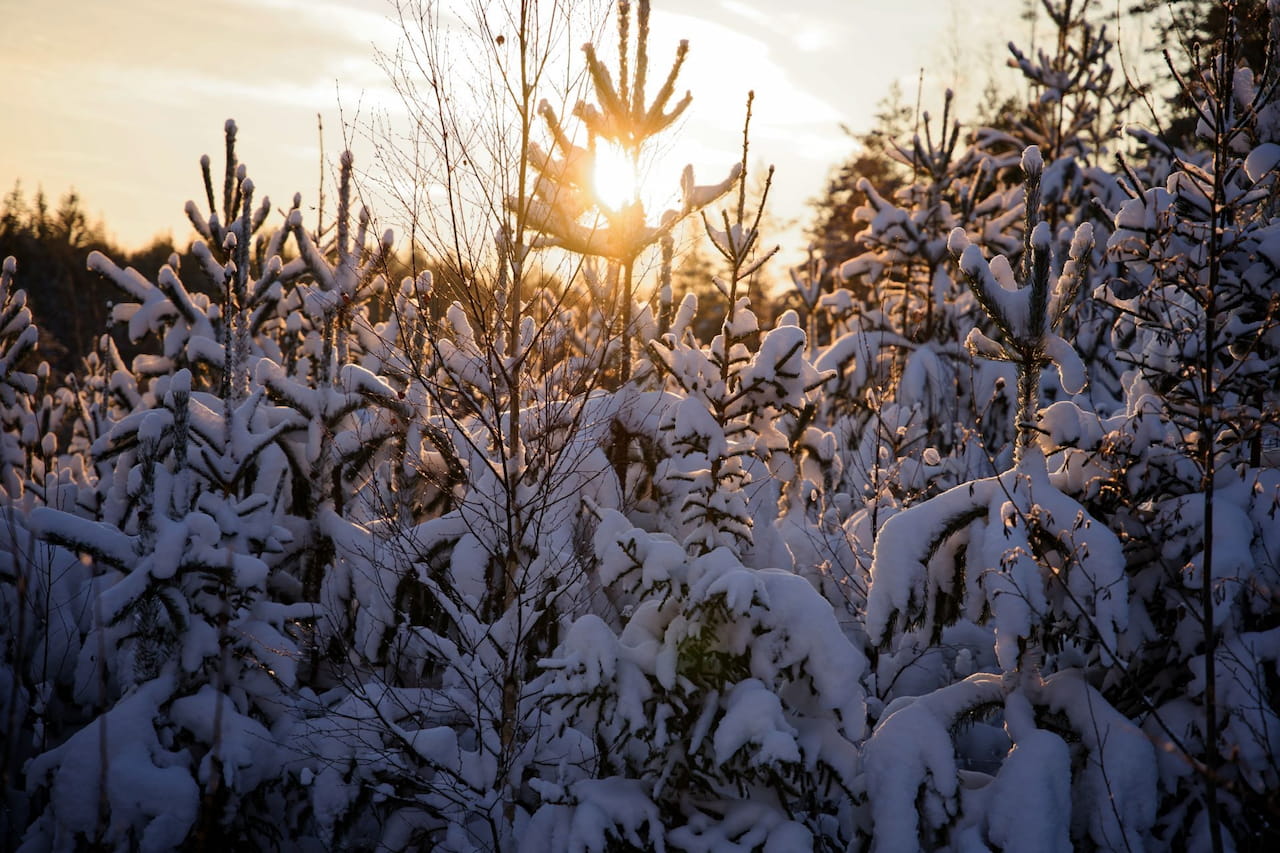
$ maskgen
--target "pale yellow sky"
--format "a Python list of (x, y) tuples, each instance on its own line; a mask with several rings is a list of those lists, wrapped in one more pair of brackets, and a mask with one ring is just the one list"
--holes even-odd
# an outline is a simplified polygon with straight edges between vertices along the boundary
[[(185, 243), (192, 235), (181, 211), (186, 200), (203, 198), (197, 160), (206, 152), (219, 164), (224, 119), (235, 118), (240, 129), (239, 151), (259, 189), (284, 206), (296, 190), (313, 203), (321, 166), (316, 114), (323, 116), (325, 153), (332, 160), (343, 145), (339, 107), (347, 114), (389, 100), (387, 79), (374, 60), (374, 45), (392, 47), (398, 34), (383, 0), (0, 0), (7, 39), (0, 57), (0, 192), (20, 180), (29, 198), (39, 186), (55, 200), (73, 187), (115, 240), (137, 247), (162, 231)], [(773, 212), (781, 220), (809, 221), (805, 201), (821, 192), (828, 170), (851, 151), (840, 124), (865, 130), (877, 104), (896, 79), (911, 98), (922, 67), (936, 108), (945, 84), (976, 93), (992, 72), (1013, 84), (1003, 46), (1010, 38), (1025, 44), (1029, 26), (1018, 19), (1019, 0), (978, 3), (958, 0), (702, 0), (655, 0), (651, 52), (658, 67), (669, 59), (679, 38), (689, 38), (691, 50), (681, 82), (695, 97), (679, 137), (671, 143), (678, 160), (694, 162), (700, 176), (715, 177), (738, 158), (745, 93), (756, 90), (752, 163), (776, 165)]]

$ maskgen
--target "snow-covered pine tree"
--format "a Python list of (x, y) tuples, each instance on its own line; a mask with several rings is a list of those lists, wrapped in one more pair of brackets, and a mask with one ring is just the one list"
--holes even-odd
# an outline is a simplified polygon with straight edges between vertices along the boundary
[[(743, 134), (743, 159), (738, 168), (738, 205), (733, 215), (722, 211), (723, 230), (714, 226), (704, 212), (703, 219), (711, 243), (727, 264), (728, 276), (714, 281), (729, 305), (719, 333), (706, 348), (698, 343), (687, 325), (697, 311), (697, 297), (688, 293), (669, 333), (648, 345), (656, 367), (678, 401), (662, 415), (660, 445), (666, 458), (655, 468), (653, 482), (659, 504), (674, 515), (661, 524), (695, 555), (723, 546), (742, 556), (754, 551), (756, 524), (763, 525), (762, 533), (770, 538), (780, 496), (770, 485), (769, 464), (790, 453), (789, 438), (777, 429), (777, 419), (788, 416), (797, 421), (819, 376), (805, 358), (804, 335), (794, 322), (762, 337), (748, 297), (739, 293), (740, 284), (771, 257), (777, 248), (757, 253), (759, 212), (751, 219), (744, 205), (750, 108)], [(765, 564), (775, 564), (769, 539), (759, 542)]]
[[(999, 342), (974, 329), (967, 341), (975, 356), (1013, 361), (1018, 373), (1017, 451), (1013, 467), (1000, 475), (966, 482), (891, 517), (876, 540), (867, 609), (867, 637), (883, 648), (877, 662), (878, 699), (886, 703), (865, 749), (874, 848), (886, 850), (979, 842), (1054, 851), (1085, 843), (1111, 849), (1144, 845), (1156, 820), (1155, 751), (1137, 726), (1114, 709), (1090, 681), (1115, 662), (1119, 636), (1128, 625), (1128, 586), (1121, 541), (1063, 489), (1072, 483), (1064, 469), (1050, 470), (1031, 426), (1039, 403), (1039, 371), (1054, 363), (1065, 387), (1079, 387), (1085, 375), (1076, 352), (1054, 331), (1088, 273), (1092, 231), (1087, 223), (1078, 227), (1068, 259), (1053, 259), (1048, 230), (1034, 205), (1042, 161), (1033, 146), (1024, 152), (1027, 244), (1019, 276), (1000, 254), (989, 262), (959, 229), (948, 246), (1000, 336)], [(1031, 802), (1053, 817), (1030, 832), (1017, 823)], [(996, 711), (1003, 711), (1004, 733), (984, 723)], [(956, 738), (952, 733), (966, 720), (975, 722), (970, 736)]]
[(852, 214), (867, 226), (855, 239), (863, 251), (840, 264), (840, 279), (860, 283), (858, 292), (843, 287), (820, 297), (819, 304), (835, 333), (830, 344), (814, 355), (815, 367), (829, 374), (814, 421), (834, 438), (837, 479), (823, 504), (849, 504), (843, 518), (857, 568), (851, 579), (863, 597), (872, 549), (881, 524), (900, 507), (970, 478), (993, 472), (993, 461), (1011, 446), (1005, 414), (1012, 405), (1012, 373), (1002, 365), (972, 364), (962, 349), (963, 336), (982, 319), (972, 293), (958, 284), (961, 278), (947, 249), (948, 233), (962, 224), (982, 243), (1013, 253), (1019, 245), (1007, 226), (1017, 218), (1015, 191), (1002, 189), (996, 178), (1008, 161), (961, 142), (961, 129), (947, 93), (941, 125), (935, 128), (928, 114), (910, 140), (889, 142), (888, 153), (914, 179), (886, 196), (864, 178), (858, 186), (866, 202)]
[(572, 624), (554, 656), (544, 662), (553, 676), (544, 693), (561, 725), (578, 738), (575, 751), (537, 782), (545, 804), (532, 818), (522, 849), (713, 849), (725, 845), (770, 849), (839, 849), (853, 840), (858, 819), (855, 787), (858, 739), (863, 735), (865, 656), (841, 631), (831, 605), (803, 578), (785, 569), (749, 569), (727, 546), (692, 553), (670, 536), (637, 529), (619, 512), (599, 508), (593, 571), (617, 611), (584, 615)]
[[(261, 844), (306, 831), (280, 822), (278, 813), (291, 798), (283, 751), (269, 745), (286, 740), (301, 657), (300, 620), (316, 618), (313, 604), (284, 604), (296, 591), (287, 567), (292, 491), (286, 437), (304, 426), (291, 411), (270, 405), (262, 388), (250, 389), (250, 368), (274, 348), (259, 333), (277, 308), (286, 271), (279, 254), (284, 232), (248, 251), (271, 206), (253, 207), (253, 186), (234, 157), (235, 125), (228, 122), (224, 210), (205, 218), (190, 204), (192, 222), (215, 246), (199, 241), (193, 249), (219, 290), (216, 300), (185, 288), (174, 258), (153, 283), (95, 253), (89, 262), (130, 297), (116, 306), (115, 319), (129, 324), (132, 338), (156, 335), (161, 351), (135, 359), (136, 378), (120, 368), (108, 343), (106, 388), (80, 388), (78, 438), (96, 476), (91, 499), (33, 510), (30, 526), (43, 541), (79, 556), (88, 570), (76, 595), (83, 597), (73, 700), (90, 718), (84, 726), (28, 764), (28, 789), (46, 788), (49, 803), (31, 825), (25, 843), (32, 848), (90, 843), (169, 849), (194, 838), (210, 843)], [(209, 205), (215, 206), (207, 158), (203, 161)]]
[[(814, 359), (819, 368), (839, 370), (840, 381), (829, 383), (829, 398), (854, 417), (835, 421), (847, 495), (861, 496), (863, 504), (846, 523), (857, 555), (866, 568), (881, 523), (898, 508), (973, 477), (995, 473), (1010, 463), (1016, 442), (1010, 415), (1016, 404), (1016, 376), (1009, 363), (967, 360), (960, 344), (973, 327), (997, 334), (945, 248), (952, 228), (960, 225), (974, 242), (1019, 264), (1029, 253), (1030, 233), (1023, 229), (1024, 185), (1009, 181), (1028, 142), (1051, 139), (1056, 156), (1042, 169), (1031, 208), (1048, 210), (1055, 220), (1049, 232), (1055, 254), (1066, 256), (1077, 223), (1089, 221), (1104, 240), (1111, 226), (1089, 202), (1096, 193), (1114, 199), (1119, 187), (1100, 165), (1110, 145), (1105, 125), (1126, 102), (1108, 63), (1111, 42), (1092, 22), (1089, 2), (1042, 2), (1052, 23), (1051, 48), (1029, 56), (1011, 45), (1014, 66), (1026, 77), (1030, 99), (1008, 98), (996, 127), (979, 127), (962, 147), (958, 122), (950, 117), (950, 97), (941, 128), (932, 128), (926, 114), (922, 132), (888, 149), (915, 180), (890, 195), (862, 182), (866, 203), (854, 213), (868, 225), (857, 239), (866, 250), (845, 262), (841, 270), (853, 280), (870, 280), (873, 298), (856, 313), (851, 291), (837, 291), (821, 299), (848, 331)], [(1085, 295), (1063, 309), (1063, 336), (1075, 339), (1087, 355), (1086, 370), (1095, 381), (1086, 391), (1108, 410), (1116, 409), (1120, 386), (1107, 330), (1114, 315), (1084, 290)], [(1037, 370), (1049, 399), (1067, 397), (1053, 375)]]
[(4, 803), (0, 831), (7, 839), (19, 838), (38, 803), (22, 783), (24, 763), (80, 723), (79, 709), (66, 699), (73, 682), (85, 600), (80, 593), (88, 572), (73, 554), (42, 544), (28, 525), (30, 511), (46, 503), (56, 506), (75, 503), (79, 484), (74, 474), (84, 471), (59, 455), (59, 435), (66, 394), (49, 394), (49, 365), (42, 362), (29, 372), (39, 337), (23, 290), (16, 288), (16, 260), (9, 256), (0, 267), (0, 500), (0, 647), (0, 715), (4, 732), (0, 750), (0, 777), (3, 781)]
[[(338, 645), (344, 660), (334, 667), (340, 687), (304, 729), (317, 807), (330, 843), (432, 846), (442, 850), (509, 849), (539, 794), (523, 782), (567, 754), (543, 724), (536, 702), (542, 685), (535, 662), (556, 644), (566, 615), (585, 605), (588, 592), (577, 544), (582, 496), (616, 507), (618, 488), (604, 452), (618, 403), (600, 390), (610, 363), (604, 353), (579, 348), (581, 322), (568, 314), (568, 286), (581, 256), (537, 254), (546, 210), (539, 198), (558, 198), (557, 170), (534, 140), (544, 125), (557, 130), (550, 104), (560, 59), (553, 51), (578, 20), (570, 7), (536, 8), (528, 4), (473, 9), (462, 34), (412, 3), (402, 6), (406, 54), (418, 51), (421, 64), (392, 59), (390, 71), (404, 87), (409, 113), (429, 112), (412, 144), (433, 153), (447, 215), (425, 232), (421, 209), (409, 208), (408, 234), (424, 240), (436, 277), (421, 275), (401, 286), (382, 337), (395, 345), (366, 354), (364, 392), (401, 402), (409, 450), (399, 462), (387, 456), (360, 485), (375, 512), (366, 518), (323, 516), (348, 585), (340, 618), (356, 626)], [(434, 481), (442, 498), (438, 515), (388, 500), (378, 474), (403, 463), (420, 483)], [(476, 113), (457, 107), (455, 63), (471, 62), (492, 87), (491, 112)], [(433, 288), (456, 300), (433, 311)], [(493, 142), (482, 150), (466, 141), (478, 138)], [(397, 795), (388, 799), (378, 786), (392, 786)], [(434, 177), (413, 171), (414, 184)]]
[(10, 505), (28, 510), (38, 503), (58, 503), (72, 484), (66, 481), (72, 471), (63, 472), (60, 442), (65, 443), (68, 430), (70, 394), (64, 389), (52, 387), (50, 366), (45, 362), (34, 363), (40, 331), (34, 322), (25, 290), (16, 288), (16, 260), (9, 256), (0, 267), (0, 496)]
[[(1038, 11), (1049, 20), (1048, 49), (1034, 45), (1025, 51), (1011, 42), (1008, 64), (1020, 72), (1028, 97), (1007, 102), (1013, 109), (992, 126), (979, 130), (976, 145), (995, 156), (1016, 155), (1030, 145), (1036, 145), (1044, 162), (1039, 187), (1039, 200), (1057, 252), (1066, 252), (1075, 226), (1088, 221), (1094, 229), (1098, 262), (1113, 224), (1095, 200), (1114, 200), (1122, 194), (1110, 161), (1119, 151), (1123, 123), (1142, 93), (1127, 81), (1117, 81), (1114, 62), (1115, 45), (1106, 25), (1098, 23), (1098, 5), (1090, 0), (1040, 0)], [(1108, 330), (1116, 318), (1108, 303), (1084, 291), (1062, 317), (1062, 335), (1074, 342), (1086, 365), (1090, 381), (1087, 389), (1095, 408), (1113, 411), (1122, 405), (1118, 361), (1112, 351)], [(1046, 393), (1061, 395), (1050, 379)]]
[[(806, 359), (805, 339), (794, 312), (763, 335), (740, 283), (773, 252), (756, 253), (758, 217), (745, 210), (746, 130), (737, 209), (721, 214), (722, 229), (703, 216), (712, 244), (727, 263), (727, 275), (715, 283), (731, 305), (717, 337), (702, 347), (689, 329), (697, 298), (688, 293), (668, 333), (648, 345), (668, 391), (654, 405), (663, 461), (656, 466), (651, 511), (636, 514), (662, 533), (645, 531), (615, 509), (592, 506), (598, 519), (590, 571), (600, 586), (599, 610), (576, 619), (545, 666), (553, 673), (544, 697), (560, 724), (580, 738), (578, 759), (539, 781), (545, 803), (532, 819), (525, 847), (709, 849), (724, 844), (798, 850), (840, 846), (854, 839), (856, 743), (862, 733), (864, 656), (843, 633), (832, 607), (803, 575), (834, 574), (830, 565), (814, 558), (799, 572), (785, 536), (804, 537), (801, 562), (819, 550), (806, 526), (812, 521), (803, 497), (815, 491), (822, 460), (808, 459), (806, 423), (820, 377)], [(772, 523), (783, 508), (795, 517)]]
[[(49, 786), (50, 807), (33, 825), (26, 843), (62, 845), (75, 839), (169, 849), (192, 834), (249, 844), (276, 837), (281, 828), (261, 811), (283, 767), (282, 756), (266, 746), (278, 739), (270, 727), (290, 721), (281, 694), (294, 686), (299, 653), (288, 627), (299, 617), (315, 615), (311, 607), (277, 605), (266, 595), (270, 559), (289, 538), (260, 483), (240, 497), (224, 492), (224, 479), (240, 455), (268, 444), (273, 430), (254, 431), (243, 410), (227, 425), (206, 395), (193, 396), (185, 369), (152, 385), (164, 403), (125, 418), (106, 438), (132, 448), (109, 447), (116, 471), (99, 521), (47, 507), (32, 512), (32, 526), (43, 539), (85, 556), (95, 573), (85, 593), (94, 599), (76, 671), (76, 701), (98, 711), (94, 720), (27, 766), (30, 783)], [(152, 787), (156, 797), (139, 797), (135, 786)], [(85, 797), (86, 779), (92, 779), (94, 796)]]
[(1227, 4), (1223, 33), (1210, 48), (1192, 52), (1192, 77), (1176, 75), (1184, 95), (1195, 107), (1202, 152), (1183, 152), (1141, 129), (1134, 134), (1153, 148), (1152, 160), (1173, 162), (1164, 185), (1144, 186), (1135, 168), (1126, 175), (1132, 197), (1115, 211), (1115, 229), (1107, 250), (1120, 269), (1109, 290), (1120, 312), (1113, 332), (1117, 351), (1126, 353), (1125, 417), (1092, 442), (1113, 467), (1115, 525), (1125, 528), (1135, 591), (1131, 671), (1142, 691), (1129, 696), (1145, 716), (1145, 729), (1171, 756), (1162, 760), (1159, 839), (1164, 843), (1219, 850), (1261, 845), (1276, 837), (1274, 807), (1266, 800), (1275, 789), (1280, 726), (1274, 703), (1274, 674), (1280, 652), (1271, 588), (1277, 583), (1277, 527), (1274, 518), (1280, 495), (1274, 447), (1277, 424), (1276, 360), (1279, 349), (1280, 220), (1277, 216), (1276, 164), (1280, 161), (1280, 52), (1280, 6), (1270, 3), (1271, 63), (1259, 73), (1239, 61), (1240, 39), (1232, 4)]
[[(946, 250), (947, 234), (961, 224), (997, 251), (1009, 252), (1015, 247), (1002, 244), (1008, 222), (1016, 216), (1005, 194), (996, 193), (995, 175), (1005, 164), (969, 146), (959, 150), (960, 124), (952, 115), (952, 94), (947, 93), (937, 139), (928, 112), (923, 116), (923, 130), (907, 142), (891, 146), (892, 156), (912, 170), (913, 181), (896, 191), (894, 199), (885, 198), (865, 179), (858, 184), (867, 201), (853, 215), (869, 225), (857, 238), (864, 251), (840, 265), (841, 279), (863, 278), (872, 288), (853, 330), (831, 345), (821, 360), (824, 368), (837, 368), (849, 379), (829, 389), (851, 412), (859, 414), (856, 433), (867, 423), (866, 391), (873, 388), (878, 401), (893, 402), (918, 411), (916, 416), (944, 453), (964, 443), (958, 430), (968, 389), (957, 373), (956, 360), (964, 361), (958, 344), (979, 318), (969, 293), (956, 286), (953, 264)], [(975, 380), (973, 392), (987, 402), (995, 386)], [(839, 292), (824, 299), (833, 304)]]
[(35, 350), (39, 333), (26, 302), (26, 291), (15, 289), (16, 259), (7, 257), (0, 268), (0, 488), (9, 502), (19, 501), (23, 497), (26, 474), (31, 468), (31, 454), (35, 451), (37, 425), (32, 411), (38, 388), (37, 376), (25, 370), (27, 357)]
[(1055, 232), (1060, 222), (1076, 220), (1087, 214), (1081, 208), (1079, 185), (1087, 169), (1102, 165), (1115, 147), (1127, 112), (1138, 93), (1126, 85), (1117, 85), (1111, 59), (1115, 45), (1105, 26), (1096, 22), (1097, 5), (1091, 0), (1038, 0), (1040, 9), (1049, 20), (1049, 50), (1034, 45), (1027, 52), (1009, 42), (1009, 65), (1017, 69), (1029, 87), (1026, 100), (1007, 120), (1007, 136), (989, 129), (983, 144), (1036, 145), (1046, 163), (1042, 200), (1045, 220)]

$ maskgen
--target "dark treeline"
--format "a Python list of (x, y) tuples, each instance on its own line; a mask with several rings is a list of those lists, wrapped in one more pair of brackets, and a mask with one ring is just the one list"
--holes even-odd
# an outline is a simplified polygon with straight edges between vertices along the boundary
[(129, 251), (108, 238), (104, 224), (90, 220), (79, 193), (71, 188), (54, 206), (42, 188), (29, 198), (19, 182), (0, 200), (0, 257), (14, 256), (20, 264), (33, 313), (41, 318), (39, 352), (41, 360), (48, 362), (55, 376), (76, 372), (85, 357), (96, 348), (98, 338), (109, 326), (123, 355), (130, 358), (135, 353), (121, 327), (108, 323), (113, 301), (120, 299), (118, 289), (98, 273), (88, 270), (87, 259), (94, 250), (120, 260), (122, 267), (132, 267), (151, 280), (176, 252), (182, 265), (189, 269), (194, 289), (206, 292), (212, 287), (186, 249), (179, 250), (170, 236), (156, 236), (145, 248)]

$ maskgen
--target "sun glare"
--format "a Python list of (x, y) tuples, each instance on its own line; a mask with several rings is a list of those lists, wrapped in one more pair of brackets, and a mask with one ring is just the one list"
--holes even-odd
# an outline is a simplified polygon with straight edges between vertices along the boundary
[(610, 143), (601, 142), (596, 147), (593, 177), (594, 191), (601, 204), (613, 210), (619, 210), (636, 199), (639, 188), (635, 167), (627, 153), (620, 147)]

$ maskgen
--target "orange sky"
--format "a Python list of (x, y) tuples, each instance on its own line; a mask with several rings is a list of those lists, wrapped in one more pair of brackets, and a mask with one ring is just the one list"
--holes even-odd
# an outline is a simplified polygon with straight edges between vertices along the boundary
[[(314, 200), (321, 163), (315, 116), (323, 115), (326, 154), (332, 159), (343, 146), (339, 105), (348, 116), (387, 98), (387, 80), (375, 61), (373, 45), (392, 46), (397, 35), (384, 0), (43, 0), (0, 0), (7, 37), (0, 59), (1, 87), (0, 191), (20, 180), (29, 197), (39, 186), (56, 199), (75, 186), (93, 218), (102, 218), (110, 235), (126, 246), (139, 246), (159, 231), (185, 242), (191, 234), (181, 211), (185, 200), (203, 197), (197, 162), (206, 151), (219, 164), (223, 121), (234, 116), (240, 128), (240, 155), (259, 189), (285, 206), (295, 190)], [(697, 165), (700, 177), (715, 178), (738, 157), (746, 90), (756, 90), (752, 161), (777, 165), (773, 212), (781, 220), (809, 221), (805, 201), (821, 191), (828, 169), (850, 152), (841, 124), (865, 130), (876, 105), (896, 79), (912, 98), (922, 66), (932, 87), (955, 84), (961, 92), (978, 92), (992, 71), (1012, 83), (1012, 73), (1003, 68), (1005, 40), (1027, 41), (1029, 27), (1017, 17), (1020, 0), (965, 4), (959, 0), (702, 0), (655, 0), (651, 54), (662, 69), (680, 38), (689, 38), (692, 50), (681, 80), (695, 98), (674, 148), (676, 158)], [(790, 262), (797, 258), (793, 228)]]

